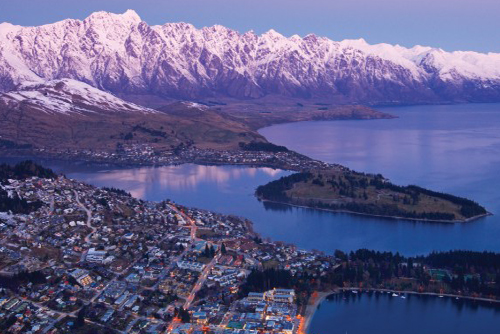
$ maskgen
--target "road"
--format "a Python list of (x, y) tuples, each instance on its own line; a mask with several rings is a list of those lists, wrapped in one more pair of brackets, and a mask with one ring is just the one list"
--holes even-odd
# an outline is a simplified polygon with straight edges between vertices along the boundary
[(198, 240), (197, 239), (196, 235), (197, 231), (197, 226), (195, 221), (184, 213), (185, 212), (180, 211), (178, 208), (173, 205), (168, 204), (171, 209), (172, 210), (181, 216), (182, 216), (185, 221), (189, 222), (191, 230), (190, 236), (191, 240), (191, 243), (193, 243)]
[(209, 274), (217, 262), (221, 255), (219, 252), (212, 260), (209, 264), (207, 264), (201, 274), (188, 297), (183, 307), (186, 311), (190, 306), (196, 295), (196, 294), (201, 288), (205, 282)]
[[(196, 236), (196, 231), (197, 227), (194, 221), (181, 212), (173, 205), (169, 205), (170, 209), (181, 215), (184, 215), (190, 223), (190, 228), (191, 230), (190, 235), (191, 241), (189, 247), (186, 247), (183, 252), (174, 258), (170, 263), (167, 268), (164, 269), (162, 273), (158, 278), (156, 282), (150, 289), (155, 291), (168, 274), (169, 272), (173, 270), (177, 263), (179, 261), (183, 258), (186, 253), (190, 251), (191, 247), (194, 243), (194, 239), (192, 238)], [(164, 238), (159, 241), (159, 244), (165, 240), (169, 236), (165, 236)], [(166, 218), (162, 214), (162, 215), (166, 223)]]
[[(219, 252), (212, 260), (210, 263), (206, 265), (204, 269), (201, 273), (199, 278), (185, 302), (183, 307), (186, 311), (190, 307), (197, 293), (201, 288), (205, 282), (209, 274), (217, 262), (221, 255)], [(171, 209), (183, 217), (185, 221), (189, 222), (191, 227), (191, 231), (190, 236), (191, 240), (191, 244), (194, 244), (198, 240), (196, 236), (197, 228), (196, 222), (192, 218), (188, 216), (183, 212), (179, 210), (174, 206), (170, 205)], [(185, 249), (188, 250), (189, 248)]]
[(87, 218), (86, 224), (91, 230), (91, 231), (85, 238), (85, 242), (88, 243), (90, 242), (90, 238), (97, 230), (97, 228), (92, 226), (91, 224), (92, 216), (91, 211), (82, 204), (79, 198), (79, 195), (77, 191), (75, 189), (74, 191), (75, 199), (78, 205), (86, 212)]

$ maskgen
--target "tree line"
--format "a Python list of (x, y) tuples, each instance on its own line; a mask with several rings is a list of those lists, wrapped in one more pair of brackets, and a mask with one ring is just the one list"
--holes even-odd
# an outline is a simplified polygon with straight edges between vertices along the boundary
[(21, 180), (35, 176), (41, 178), (54, 178), (58, 176), (50, 169), (37, 164), (30, 160), (26, 160), (18, 163), (13, 166), (8, 164), (0, 164), (0, 180), (13, 179)]
[(278, 152), (288, 152), (289, 150), (285, 146), (281, 146), (266, 142), (252, 142), (248, 143), (240, 142), (239, 145), (240, 148), (245, 151), (258, 151), (273, 152), (277, 153)]
[[(406, 205), (419, 205), (421, 194), (448, 201), (459, 206), (461, 215), (466, 218), (470, 218), (487, 213), (486, 209), (472, 200), (448, 194), (433, 191), (417, 186), (398, 186), (389, 182), (380, 175), (372, 175), (368, 176), (362, 173), (355, 173), (327, 176), (320, 173), (315, 175), (310, 172), (302, 172), (286, 176), (257, 188), (256, 194), (259, 198), (263, 199), (338, 211), (349, 211), (363, 214), (433, 220), (454, 220), (458, 217), (452, 212), (419, 212), (402, 208), (398, 203)], [(300, 200), (292, 198), (285, 193), (296, 184), (310, 181), (314, 186), (324, 187), (328, 185), (340, 196), (348, 197), (354, 199), (360, 199), (357, 201), (347, 201), (343, 203), (333, 204), (315, 200)], [(368, 199), (367, 190), (370, 186), (378, 190), (386, 189), (396, 193), (392, 195), (393, 204), (383, 203), (365, 203)]]
[[(241, 297), (247, 296), (249, 292), (261, 292), (277, 288), (292, 288), (297, 292), (299, 304), (307, 302), (306, 297), (310, 296), (313, 290), (327, 290), (342, 287), (359, 287), (376, 289), (380, 288), (421, 292), (439, 292), (442, 288), (448, 293), (460, 295), (490, 298), (500, 298), (500, 253), (464, 251), (434, 252), (424, 256), (405, 257), (397, 253), (376, 251), (365, 249), (361, 249), (347, 253), (336, 250), (335, 255), (337, 266), (325, 272), (318, 271), (315, 275), (303, 271), (293, 276), (289, 271), (282, 269), (255, 270), (250, 273), (246, 281), (241, 287), (239, 292)], [(442, 278), (435, 278), (429, 269), (440, 269), (444, 274)]]

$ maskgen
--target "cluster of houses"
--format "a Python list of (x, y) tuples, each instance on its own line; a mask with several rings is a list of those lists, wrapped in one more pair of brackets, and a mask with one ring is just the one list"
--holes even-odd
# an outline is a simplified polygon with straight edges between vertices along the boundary
[(235, 165), (250, 165), (267, 166), (291, 170), (345, 168), (336, 164), (330, 164), (308, 158), (292, 151), (276, 152), (263, 151), (229, 150), (202, 149), (194, 147), (184, 147), (178, 150), (171, 150), (159, 149), (150, 144), (124, 143), (118, 146), (115, 151), (79, 149), (61, 149), (57, 148), (49, 149), (35, 149), (36, 155), (45, 156), (62, 159), (78, 159), (101, 163), (129, 164), (144, 165), (176, 165), (184, 163), (234, 164)]
[[(294, 295), (289, 291), (265, 293), (258, 302), (253, 294), (241, 302), (237, 297), (240, 288), (251, 271), (270, 267), (292, 271), (309, 270), (312, 275), (329, 269), (333, 260), (317, 253), (301, 251), (292, 246), (261, 241), (252, 231), (247, 220), (203, 210), (188, 208), (169, 202), (156, 203), (138, 200), (122, 192), (111, 189), (100, 189), (62, 176), (55, 179), (32, 178), (9, 181), (8, 190), (30, 201), (40, 201), (44, 203), (41, 208), (28, 214), (0, 216), (0, 276), (9, 277), (26, 272), (34, 274), (23, 285), (7, 290), (2, 313), (7, 318), (21, 314), (10, 328), (26, 329), (24, 319), (42, 316), (47, 318), (39, 325), (40, 332), (49, 328), (55, 333), (58, 329), (71, 330), (75, 324), (77, 314), (82, 310), (87, 326), (108, 327), (129, 333), (159, 330), (180, 333), (186, 328), (196, 331), (206, 326), (236, 333), (241, 330), (257, 331), (268, 330), (274, 333), (287, 333), (288, 328), (296, 331)], [(184, 324), (175, 321), (178, 310), (184, 306), (189, 297), (194, 297), (187, 310), (191, 322)], [(256, 313), (261, 315), (259, 319), (237, 313), (235, 309), (240, 304), (257, 309), (244, 314)]]

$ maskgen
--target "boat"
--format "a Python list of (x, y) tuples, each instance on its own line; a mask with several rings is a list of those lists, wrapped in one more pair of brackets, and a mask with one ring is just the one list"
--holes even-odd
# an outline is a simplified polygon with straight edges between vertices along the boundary
[(401, 294), (401, 298), (406, 299), (406, 296), (402, 295)]
[(358, 292), (359, 291), (353, 290), (352, 289), (352, 293), (357, 294)]
[(392, 295), (393, 297), (397, 297), (399, 295), (397, 293), (393, 293)]

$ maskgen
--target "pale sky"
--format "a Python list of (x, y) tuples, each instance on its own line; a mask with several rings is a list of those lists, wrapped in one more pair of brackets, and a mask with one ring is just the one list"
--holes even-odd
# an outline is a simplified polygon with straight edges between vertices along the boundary
[(259, 34), (272, 28), (286, 36), (296, 34), (304, 36), (310, 33), (328, 37), (334, 40), (364, 38), (370, 43), (379, 43), (383, 42), (405, 46), (424, 45), (443, 48), (448, 51), (459, 50), (470, 50), (482, 52), (500, 52), (500, 0), (303, 0), (0, 0), (0, 22), (8, 22), (21, 25), (37, 25), (49, 23), (68, 18), (83, 19), (94, 11), (103, 10), (120, 13), (133, 8), (149, 25), (162, 24), (168, 22), (187, 22), (199, 27), (220, 24), (242, 32), (253, 30)]

